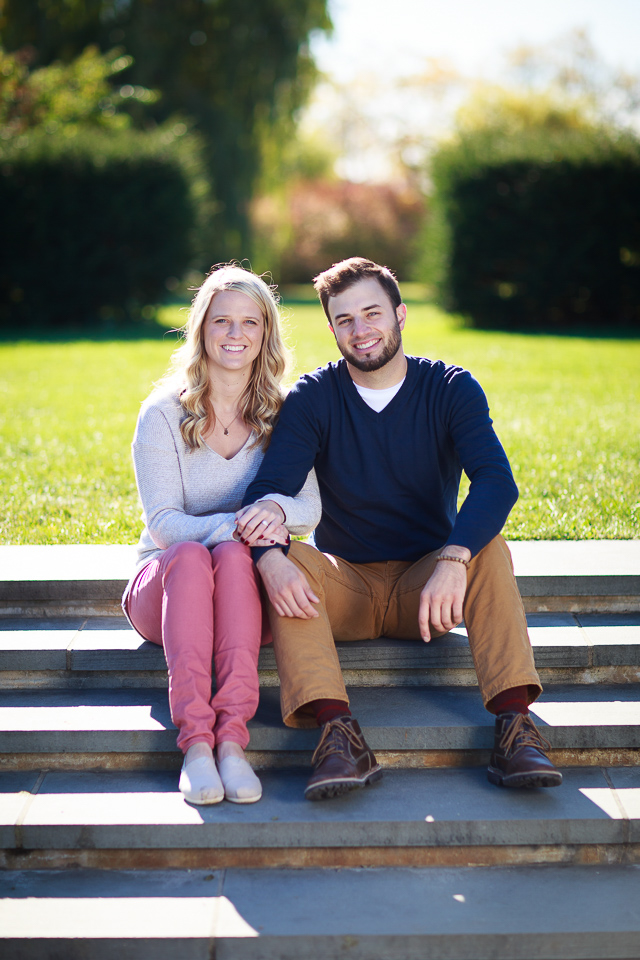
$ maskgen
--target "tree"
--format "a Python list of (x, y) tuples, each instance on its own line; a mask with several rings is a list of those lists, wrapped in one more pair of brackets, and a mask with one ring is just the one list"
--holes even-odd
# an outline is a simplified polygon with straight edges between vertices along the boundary
[(640, 76), (611, 66), (601, 58), (585, 30), (575, 29), (544, 46), (522, 45), (511, 52), (508, 59), (511, 75), (520, 87), (530, 92), (552, 91), (564, 99), (576, 102), (597, 122), (611, 124), (618, 127), (634, 126), (640, 106)]
[[(128, 98), (113, 90), (110, 79), (131, 65), (131, 58), (114, 53), (101, 55), (95, 46), (89, 46), (71, 63), (56, 62), (47, 67), (29, 70), (34, 52), (29, 48), (24, 48), (16, 53), (8, 54), (0, 48), (0, 138), (6, 142), (31, 131), (41, 129), (50, 134), (65, 128), (69, 136), (78, 126), (99, 128), (107, 130), (120, 130), (130, 126), (132, 118), (121, 110)], [(144, 103), (153, 102), (157, 97), (151, 90), (141, 87), (131, 90), (131, 96)]]
[(555, 131), (572, 131), (593, 129), (599, 125), (589, 102), (581, 98), (570, 97), (558, 89), (550, 89), (539, 91), (482, 84), (478, 85), (456, 113), (453, 138), (462, 138), (470, 134), (484, 132), (493, 135), (509, 137), (536, 130)]
[[(201, 161), (200, 140), (182, 123), (165, 124), (152, 131), (134, 130), (131, 116), (122, 110), (132, 99), (138, 104), (152, 104), (156, 98), (146, 87), (127, 85), (114, 89), (111, 79), (131, 65), (131, 57), (113, 52), (104, 55), (91, 45), (69, 63), (58, 61), (30, 70), (36, 52), (28, 46), (9, 54), (0, 48), (0, 205), (7, 225), (0, 239), (0, 327), (14, 328), (54, 327), (144, 317), (166, 292), (165, 280), (202, 261), (202, 250), (210, 248), (211, 201), (209, 179)], [(32, 282), (36, 263), (38, 283)]]
[[(274, 139), (281, 142), (292, 133), (295, 114), (305, 98), (315, 74), (307, 42), (311, 31), (331, 29), (326, 0), (191, 0), (41, 0), (37, 5), (24, 4), (23, 0), (0, 0), (0, 39), (9, 52), (30, 44), (36, 51), (35, 65), (45, 65), (57, 60), (72, 61), (92, 42), (105, 52), (118, 44), (133, 61), (122, 75), (123, 86), (161, 91), (161, 96), (144, 114), (159, 123), (179, 114), (191, 119), (204, 139), (218, 198), (221, 223), (219, 257), (244, 256), (248, 241), (248, 206), (267, 144)], [(133, 102), (130, 111), (137, 124), (146, 123)]]
[(387, 265), (402, 279), (406, 279), (414, 257), (417, 234), (424, 216), (424, 203), (420, 193), (406, 185), (359, 183), (319, 178), (292, 182), (284, 197), (264, 196), (254, 203), (255, 234), (263, 241), (264, 261), (257, 266), (276, 266), (281, 283), (308, 283), (312, 277), (331, 264), (354, 255), (361, 255)]

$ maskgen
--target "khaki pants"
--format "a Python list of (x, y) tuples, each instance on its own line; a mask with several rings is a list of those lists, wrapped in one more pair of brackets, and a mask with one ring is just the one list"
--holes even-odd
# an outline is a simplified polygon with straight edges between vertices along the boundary
[[(294, 542), (288, 556), (304, 573), (320, 601), (317, 607), (320, 617), (309, 620), (280, 617), (271, 606), (269, 612), (281, 688), (281, 703), (284, 722), (290, 727), (314, 727), (316, 722), (307, 704), (321, 698), (348, 700), (334, 641), (366, 640), (385, 636), (396, 639), (421, 639), (418, 624), (420, 593), (434, 570), (439, 550), (414, 563), (398, 561), (354, 564), (320, 552), (307, 544)], [(509, 550), (503, 538), (498, 535), (469, 563), (464, 618), (484, 706), (501, 691), (527, 684), (531, 703), (543, 691), (535, 667), (522, 603), (516, 584)]]

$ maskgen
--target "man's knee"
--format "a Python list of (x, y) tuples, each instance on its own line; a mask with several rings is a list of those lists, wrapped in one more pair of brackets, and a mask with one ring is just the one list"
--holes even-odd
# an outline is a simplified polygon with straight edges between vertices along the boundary
[(467, 599), (470, 595), (477, 595), (486, 591), (496, 592), (518, 593), (511, 554), (508, 545), (502, 536), (498, 535), (487, 544), (470, 562), (468, 572)]
[(326, 556), (314, 547), (307, 543), (296, 541), (292, 541), (288, 555), (288, 558), (304, 573), (308, 580), (317, 582), (322, 581), (324, 574), (324, 569), (329, 560)]
[(513, 564), (510, 550), (505, 540), (501, 534), (497, 534), (470, 562), (470, 568), (481, 566), (492, 565), (499, 567), (503, 567), (506, 562), (509, 568), (513, 573)]

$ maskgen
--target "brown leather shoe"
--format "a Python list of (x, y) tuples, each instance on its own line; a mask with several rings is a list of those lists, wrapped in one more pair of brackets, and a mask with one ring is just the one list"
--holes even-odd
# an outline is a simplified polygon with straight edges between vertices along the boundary
[(321, 738), (312, 758), (314, 771), (305, 790), (305, 797), (310, 800), (321, 800), (341, 795), (354, 789), (363, 787), (381, 777), (382, 771), (366, 742), (357, 721), (348, 715), (330, 721), (323, 726)]
[(562, 784), (562, 775), (543, 752), (550, 749), (551, 745), (539, 732), (530, 716), (515, 712), (500, 713), (496, 718), (495, 731), (495, 743), (488, 770), (488, 778), (491, 783), (507, 787), (552, 787)]

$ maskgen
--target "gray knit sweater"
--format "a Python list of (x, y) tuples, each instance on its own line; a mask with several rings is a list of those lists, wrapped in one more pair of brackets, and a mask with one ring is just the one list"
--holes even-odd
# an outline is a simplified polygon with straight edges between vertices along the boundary
[[(236, 510), (240, 509), (245, 491), (261, 464), (264, 454), (261, 446), (251, 446), (253, 434), (233, 458), (227, 460), (208, 447), (191, 449), (183, 441), (179, 427), (185, 416), (174, 387), (154, 391), (143, 403), (137, 423), (132, 446), (135, 475), (143, 510), (144, 529), (138, 544), (138, 561), (134, 575), (152, 559), (174, 544), (185, 541), (197, 541), (210, 548), (232, 538)], [(310, 533), (320, 520), (321, 506), (317, 481), (312, 470), (299, 494), (294, 498), (275, 494), (269, 498), (281, 505), (286, 515), (286, 525), (290, 533), (300, 536)]]

